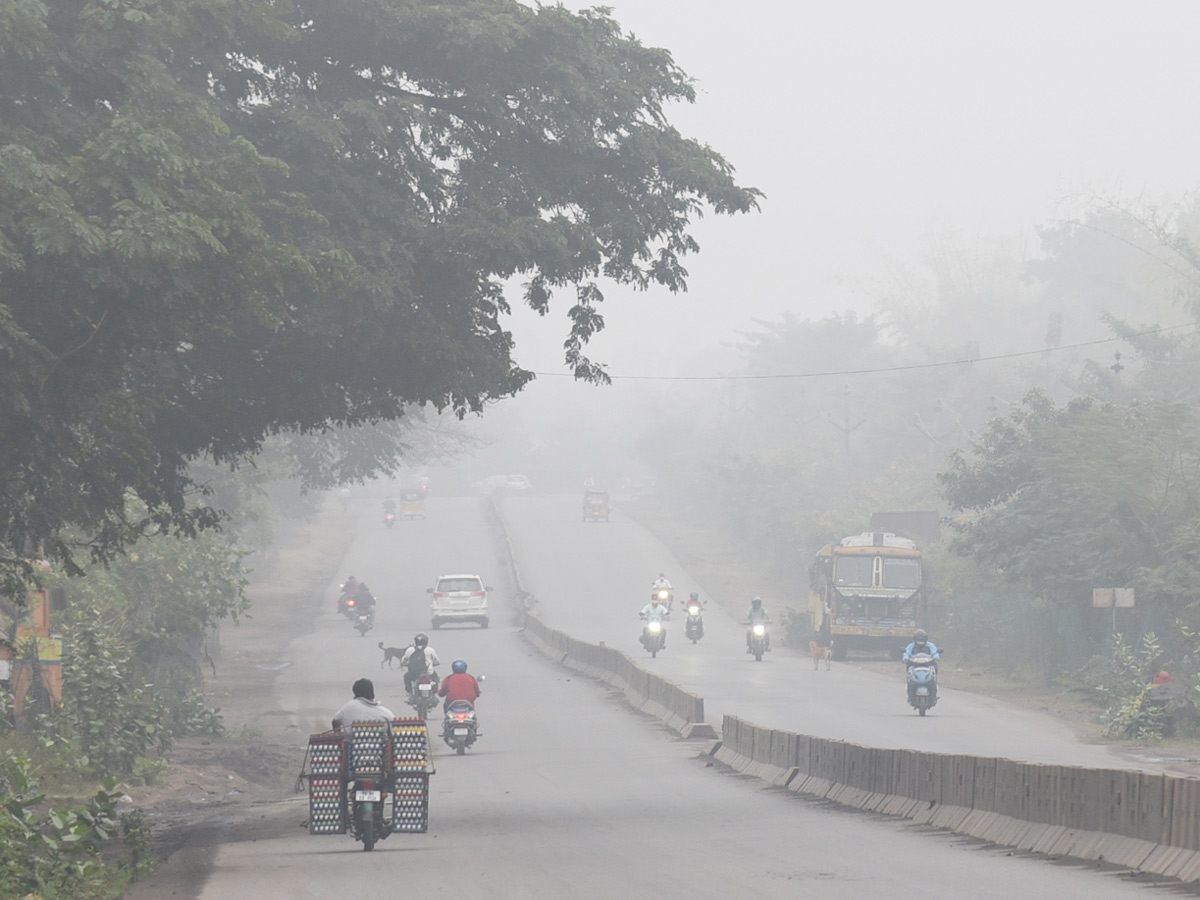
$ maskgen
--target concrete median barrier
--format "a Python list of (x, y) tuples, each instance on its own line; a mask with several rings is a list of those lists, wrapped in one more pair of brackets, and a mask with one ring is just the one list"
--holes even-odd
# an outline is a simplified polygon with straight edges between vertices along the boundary
[(1107, 862), (1186, 881), (1200, 880), (1200, 779), (1128, 770), (1092, 769), (898, 749), (883, 749), (763, 728), (734, 716), (725, 716), (716, 758), (738, 771), (787, 785), (788, 789), (855, 808), (879, 812), (1031, 852)]

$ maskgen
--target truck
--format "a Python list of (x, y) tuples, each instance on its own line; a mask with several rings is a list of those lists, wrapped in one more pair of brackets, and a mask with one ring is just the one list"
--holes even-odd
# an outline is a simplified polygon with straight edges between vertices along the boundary
[(850, 650), (881, 652), (899, 656), (926, 615), (922, 555), (916, 541), (888, 532), (867, 532), (843, 538), (838, 544), (828, 544), (819, 551), (810, 569), (813, 623), (819, 642), (832, 647), (832, 658), (843, 661)]

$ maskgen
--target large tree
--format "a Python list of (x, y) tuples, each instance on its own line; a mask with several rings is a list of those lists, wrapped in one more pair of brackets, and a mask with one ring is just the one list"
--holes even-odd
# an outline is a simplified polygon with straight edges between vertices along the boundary
[[(726, 214), (754, 208), (758, 192), (736, 185), (730, 167), (716, 152), (680, 135), (666, 120), (667, 105), (693, 99), (693, 86), (664, 50), (643, 47), (601, 9), (579, 12), (502, 0), (299, 0), (0, 0), (0, 572), (10, 593), (19, 590), (22, 562), (39, 546), (52, 558), (71, 558), (63, 527), (74, 523), (95, 555), (110, 556), (148, 526), (188, 529), (213, 518), (190, 500), (186, 462), (202, 455), (233, 463), (255, 453), (266, 435), (395, 419), (415, 403), (466, 413), (519, 390), (531, 376), (513, 357), (504, 285), (520, 277), (524, 301), (545, 314), (557, 289), (571, 292), (565, 361), (580, 378), (603, 381), (603, 371), (583, 354), (584, 343), (602, 326), (600, 279), (639, 287), (685, 288), (684, 255), (697, 249), (688, 224), (707, 207)], [(124, 513), (130, 491), (145, 500), (148, 521), (130, 522)]]

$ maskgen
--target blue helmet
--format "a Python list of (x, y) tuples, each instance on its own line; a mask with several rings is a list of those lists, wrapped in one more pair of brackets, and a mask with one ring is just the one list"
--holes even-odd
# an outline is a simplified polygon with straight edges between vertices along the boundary
[(460, 658), (453, 661), (451, 667), (453, 672), (461, 674), (467, 672), (467, 665), (466, 661)]

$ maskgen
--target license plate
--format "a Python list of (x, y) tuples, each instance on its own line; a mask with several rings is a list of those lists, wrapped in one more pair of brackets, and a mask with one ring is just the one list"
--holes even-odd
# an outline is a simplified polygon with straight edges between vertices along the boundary
[(456, 727), (454, 730), (454, 734), (457, 736), (465, 736), (469, 734), (469, 729), (465, 727)]
[(917, 690), (917, 694), (920, 696), (927, 696), (929, 692), (928, 687), (919, 687)]
[(382, 798), (382, 792), (378, 790), (357, 790), (355, 793), (355, 800), (358, 802), (380, 802)]
[(424, 684), (419, 686), (419, 692), (422, 694), (427, 694), (431, 693), (431, 685)]

